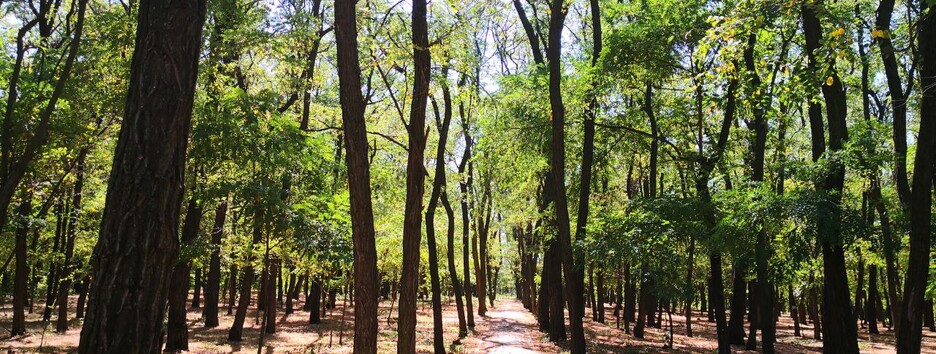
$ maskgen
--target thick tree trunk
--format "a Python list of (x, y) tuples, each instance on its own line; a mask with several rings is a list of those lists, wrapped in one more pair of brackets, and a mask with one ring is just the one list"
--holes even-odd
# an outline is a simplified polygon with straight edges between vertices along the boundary
[(114, 162), (108, 186), (99, 239), (92, 258), (92, 268), (96, 276), (92, 280), (88, 311), (82, 330), (78, 351), (84, 353), (159, 352), (162, 346), (161, 337), (172, 264), (178, 253), (178, 226), (184, 177), (184, 164), (193, 104), (206, 2), (202, 0), (169, 3), (147, 0), (141, 0), (138, 5), (139, 13), (135, 48), (131, 66), (130, 84), (123, 122), (114, 155)]
[(358, 54), (355, 0), (337, 0), (335, 4), (335, 24), (338, 71), (342, 114), (342, 125), (344, 133), (351, 205), (352, 233), (354, 253), (354, 300), (355, 314), (354, 353), (376, 353), (378, 279), (377, 270), (374, 223), (371, 196), (366, 125), (364, 118), (364, 101), (361, 91), (360, 67)]

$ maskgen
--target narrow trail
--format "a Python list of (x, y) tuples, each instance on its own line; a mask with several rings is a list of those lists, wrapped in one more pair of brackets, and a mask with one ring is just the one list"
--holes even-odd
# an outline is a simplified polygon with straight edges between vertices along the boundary
[(476, 328), (477, 334), (468, 338), (465, 343), (468, 353), (517, 353), (521, 354), (538, 353), (557, 353), (562, 350), (554, 344), (542, 339), (542, 334), (538, 331), (535, 317), (523, 307), (521, 303), (514, 299), (505, 299), (496, 301), (496, 306), (489, 309), (485, 318), (478, 319)]

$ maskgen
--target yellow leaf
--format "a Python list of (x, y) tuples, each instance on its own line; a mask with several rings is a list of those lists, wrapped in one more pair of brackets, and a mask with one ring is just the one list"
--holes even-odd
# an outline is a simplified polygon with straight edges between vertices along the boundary
[(884, 39), (889, 38), (889, 33), (887, 30), (881, 29), (880, 28), (872, 31), (871, 34), (873, 39)]
[(835, 80), (833, 76), (830, 76), (826, 79), (825, 84), (828, 86), (832, 86), (835, 82)]

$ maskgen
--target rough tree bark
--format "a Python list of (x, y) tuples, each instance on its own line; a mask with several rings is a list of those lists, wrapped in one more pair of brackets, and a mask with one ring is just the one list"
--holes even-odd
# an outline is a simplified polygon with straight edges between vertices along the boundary
[(101, 225), (100, 237), (92, 258), (92, 268), (96, 276), (92, 280), (88, 309), (79, 344), (78, 353), (160, 352), (162, 346), (161, 335), (172, 265), (178, 253), (178, 226), (184, 177), (184, 163), (190, 128), (201, 41), (202, 27), (205, 20), (206, 4), (205, 0), (164, 2), (149, 0), (140, 0), (138, 22), (129, 89), (123, 122), (117, 143)]

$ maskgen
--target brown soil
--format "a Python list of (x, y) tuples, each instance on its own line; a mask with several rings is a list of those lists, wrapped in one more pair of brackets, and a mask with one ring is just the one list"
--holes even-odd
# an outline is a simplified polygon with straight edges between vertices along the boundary
[[(475, 316), (477, 325), (467, 338), (457, 341), (457, 317), (453, 302), (449, 301), (445, 304), (443, 322), (446, 347), (451, 353), (557, 353), (568, 352), (567, 343), (554, 344), (547, 341), (545, 335), (538, 331), (535, 317), (514, 299), (502, 298), (488, 312), (486, 317)], [(706, 321), (703, 314), (697, 312), (693, 321), (694, 337), (686, 337), (685, 318), (676, 314), (672, 315), (674, 338), (673, 349), (663, 349), (668, 330), (648, 328), (643, 340), (635, 338), (616, 326), (612, 308), (608, 307), (606, 314), (607, 324), (592, 322), (590, 311), (586, 311), (585, 329), (589, 353), (712, 353), (716, 348), (713, 324)], [(321, 324), (308, 325), (308, 312), (302, 311), (286, 316), (282, 308), (278, 310), (277, 333), (265, 337), (264, 353), (352, 353), (353, 308), (345, 309), (344, 303), (340, 300), (337, 307), (325, 313)], [(260, 325), (255, 311), (250, 311), (245, 326), (244, 341), (239, 343), (227, 342), (226, 336), (234, 316), (226, 316), (227, 307), (221, 307), (220, 327), (209, 329), (202, 327), (201, 309), (192, 309), (187, 313), (190, 324), (190, 353), (257, 353)], [(27, 315), (27, 335), (13, 338), (5, 337), (0, 341), (0, 352), (15, 353), (45, 352), (50, 353), (72, 352), (76, 349), (80, 332), (81, 319), (71, 320), (71, 330), (64, 334), (54, 333), (54, 320), (48, 323), (41, 321), (41, 306), (36, 305), (36, 313)], [(792, 322), (789, 316), (783, 315), (779, 323), (777, 353), (821, 353), (821, 341), (812, 339), (812, 326), (803, 326), (803, 337), (794, 337)], [(396, 303), (391, 314), (390, 301), (380, 303), (378, 345), (380, 353), (395, 353), (396, 329)], [(865, 329), (859, 330), (861, 353), (894, 353), (893, 334), (881, 325), (882, 334), (870, 336)], [(432, 331), (431, 308), (428, 302), (421, 302), (418, 309), (417, 350), (421, 353), (432, 353)], [(924, 331), (924, 353), (936, 354), (936, 333)], [(0, 332), (10, 328), (11, 311), (8, 305), (0, 309)], [(737, 345), (732, 351), (739, 353), (755, 353)], [(301, 310), (302, 302), (296, 301), (295, 307)]]

